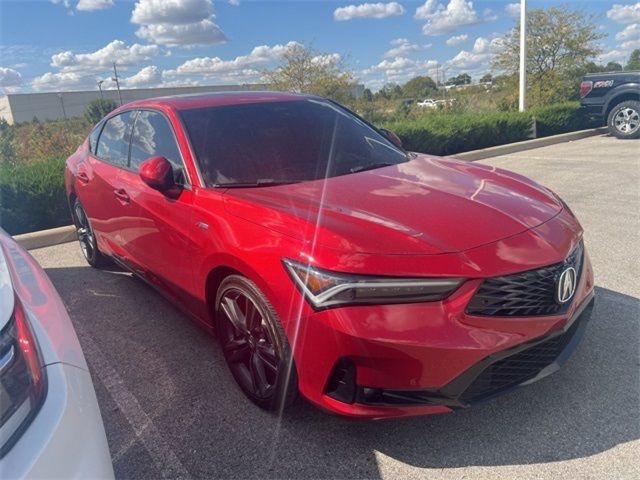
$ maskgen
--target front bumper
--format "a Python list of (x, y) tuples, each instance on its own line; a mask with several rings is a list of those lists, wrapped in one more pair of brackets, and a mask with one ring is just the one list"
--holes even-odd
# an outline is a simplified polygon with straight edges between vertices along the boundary
[[(450, 412), (506, 392), (516, 387), (533, 382), (557, 370), (567, 359), (579, 341), (593, 307), (593, 274), (589, 257), (585, 251), (583, 271), (570, 308), (563, 315), (528, 317), (483, 317), (468, 315), (465, 309), (482, 280), (469, 280), (444, 302), (418, 304), (346, 307), (316, 312), (311, 315), (294, 338), (294, 351), (301, 393), (314, 404), (333, 413), (369, 419)], [(482, 388), (482, 381), (492, 383), (491, 369), (509, 366), (507, 360), (531, 353), (531, 348), (545, 348), (551, 343), (557, 344), (555, 353), (546, 352), (548, 362), (539, 365), (527, 374), (493, 388)], [(335, 396), (336, 384), (353, 382), (352, 398)]]
[(2, 478), (84, 478), (105, 479), (114, 477), (113, 470), (105, 433), (91, 378), (88, 371), (64, 363), (57, 363), (46, 367), (48, 382), (48, 391), (42, 407), (26, 430), (1, 461)]

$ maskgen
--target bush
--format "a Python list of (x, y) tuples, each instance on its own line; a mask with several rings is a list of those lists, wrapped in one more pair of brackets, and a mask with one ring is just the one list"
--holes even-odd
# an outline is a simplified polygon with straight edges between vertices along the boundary
[(536, 132), (538, 137), (542, 137), (586, 129), (600, 126), (601, 122), (591, 118), (580, 111), (578, 102), (566, 102), (547, 106), (534, 108), (530, 112), (536, 120)]
[(441, 155), (448, 155), (527, 139), (531, 133), (531, 115), (514, 112), (485, 112), (487, 113), (432, 114), (416, 120), (392, 122), (384, 126), (399, 135), (408, 150)]
[(21, 163), (16, 165), (0, 164), (0, 226), (13, 235), (71, 224), (71, 220), (65, 194), (64, 177), (64, 159), (53, 159), (45, 161), (28, 163)]
[(397, 133), (403, 141), (404, 146), (409, 150), (439, 155), (448, 155), (526, 140), (532, 137), (533, 118), (536, 118), (537, 137), (541, 137), (590, 128), (598, 126), (598, 122), (590, 119), (579, 110), (579, 105), (576, 101), (543, 107), (539, 107), (523, 113), (511, 111), (507, 112), (441, 113), (429, 113), (417, 119), (399, 120), (387, 123), (384, 127)]
[(110, 99), (95, 99), (89, 103), (85, 110), (84, 114), (85, 118), (90, 124), (95, 125), (106, 115), (117, 108), (116, 102)]

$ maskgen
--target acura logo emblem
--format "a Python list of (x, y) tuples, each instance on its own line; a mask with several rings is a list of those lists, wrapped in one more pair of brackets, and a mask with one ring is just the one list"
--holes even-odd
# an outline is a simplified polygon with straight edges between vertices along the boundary
[(563, 304), (569, 301), (573, 296), (575, 292), (576, 288), (576, 280), (577, 276), (576, 271), (573, 267), (569, 267), (563, 271), (558, 280), (556, 292), (556, 299), (558, 303)]

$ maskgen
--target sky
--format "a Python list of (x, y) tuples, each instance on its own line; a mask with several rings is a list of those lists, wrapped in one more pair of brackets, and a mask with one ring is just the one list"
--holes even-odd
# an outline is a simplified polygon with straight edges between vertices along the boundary
[[(318, 62), (340, 58), (361, 83), (375, 91), (388, 82), (402, 83), (419, 74), (453, 76), (464, 71), (476, 79), (491, 70), (490, 59), (499, 44), (498, 40), (518, 22), (519, 0), (438, 0), (378, 2), (343, 1), (193, 0), (0, 0), (0, 89), (4, 93), (85, 90), (97, 89), (97, 82), (104, 79), (103, 88), (116, 88), (112, 78), (112, 62), (116, 61), (122, 88), (234, 84), (260, 82), (261, 72), (277, 64), (288, 45), (298, 43), (312, 46), (319, 53)], [(616, 61), (624, 64), (632, 50), (640, 47), (640, 2), (620, 0), (528, 0), (527, 9), (565, 5), (592, 14), (600, 31), (607, 36), (602, 41), (602, 62)]]

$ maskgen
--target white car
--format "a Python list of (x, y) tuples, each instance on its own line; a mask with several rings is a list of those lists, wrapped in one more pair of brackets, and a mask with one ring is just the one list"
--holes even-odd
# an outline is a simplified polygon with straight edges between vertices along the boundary
[(435, 109), (438, 108), (438, 102), (432, 99), (426, 99), (415, 103), (418, 107)]
[(25, 478), (114, 478), (113, 470), (104, 428), (91, 377), (74, 328), (58, 294), (44, 272), (32, 257), (0, 229), (0, 476), (4, 479)]

